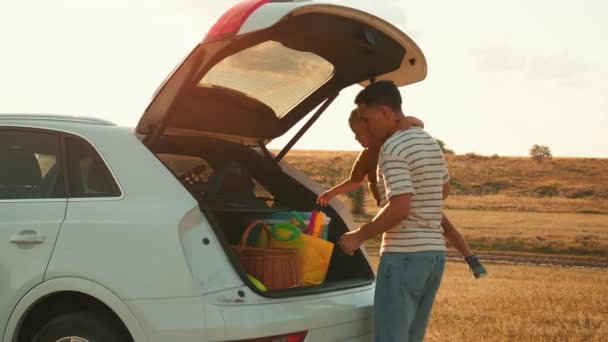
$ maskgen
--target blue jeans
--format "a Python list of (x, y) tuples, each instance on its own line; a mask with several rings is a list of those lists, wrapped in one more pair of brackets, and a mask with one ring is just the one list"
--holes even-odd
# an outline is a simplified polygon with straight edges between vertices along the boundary
[(378, 271), (375, 295), (374, 315), (375, 325), (375, 342), (404, 342), (423, 341), (424, 336), (433, 303), (443, 275), (446, 257), (446, 252), (430, 252), (404, 253), (386, 253), (382, 255)]

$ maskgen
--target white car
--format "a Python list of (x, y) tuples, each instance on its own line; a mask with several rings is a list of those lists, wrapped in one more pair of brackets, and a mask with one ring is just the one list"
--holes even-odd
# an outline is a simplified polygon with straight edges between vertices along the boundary
[[(330, 104), (340, 90), (357, 83), (363, 85), (375, 79), (390, 79), (400, 86), (423, 80), (426, 75), (426, 59), (413, 41), (390, 23), (355, 9), (306, 1), (245, 1), (229, 10), (165, 81), (142, 116), (135, 131), (98, 119), (36, 115), (0, 115), (0, 336), (4, 342), (39, 341), (65, 342), (72, 341), (371, 341), (374, 273), (363, 250), (350, 257), (335, 248), (324, 284), (264, 292), (252, 284), (230, 247), (238, 242), (247, 222), (267, 212), (293, 210), (310, 211), (322, 187), (281, 159)], [(211, 196), (206, 172), (234, 162), (246, 170), (254, 192), (252, 196)], [(347, 209), (336, 199), (325, 212), (330, 216), (329, 241), (334, 241), (353, 226)], [(284, 133), (317, 108), (300, 131), (278, 155), (269, 154), (265, 144)]]

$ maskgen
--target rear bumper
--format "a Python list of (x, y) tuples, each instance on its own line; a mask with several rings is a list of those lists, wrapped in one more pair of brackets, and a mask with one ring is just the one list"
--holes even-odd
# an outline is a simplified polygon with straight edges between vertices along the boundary
[(262, 298), (244, 287), (199, 297), (137, 300), (127, 302), (130, 308), (141, 324), (148, 341), (152, 342), (169, 341), (191, 342), (212, 341), (230, 341), (261, 337), (281, 335), (301, 331), (308, 331), (306, 341), (323, 342), (328, 341), (372, 341), (373, 319), (373, 286), (324, 295), (279, 299)]
[(309, 331), (305, 342), (314, 342), (319, 341), (323, 342), (327, 341), (353, 342), (370, 342), (374, 341), (372, 327), (373, 325), (371, 317), (369, 320), (352, 322), (342, 324), (334, 326), (331, 326), (319, 329), (314, 329)]
[(371, 285), (361, 288), (323, 295), (316, 295), (305, 297), (274, 299), (253, 298), (248, 302), (249, 293), (245, 293), (242, 303), (229, 303), (223, 295), (216, 296), (214, 304), (209, 306), (208, 314), (215, 312), (223, 317), (225, 326), (225, 340), (229, 341), (250, 338), (280, 335), (301, 331), (308, 331), (307, 341), (323, 342), (328, 341), (372, 341), (371, 336), (373, 328), (373, 305), (374, 289)]

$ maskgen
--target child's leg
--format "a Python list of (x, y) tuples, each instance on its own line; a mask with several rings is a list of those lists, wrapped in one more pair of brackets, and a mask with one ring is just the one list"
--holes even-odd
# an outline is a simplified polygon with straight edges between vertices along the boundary
[(472, 251), (461, 232), (454, 227), (450, 220), (444, 215), (443, 215), (441, 224), (443, 228), (444, 232), (443, 234), (446, 239), (465, 257), (473, 255)]
[(442, 225), (444, 232), (444, 237), (464, 256), (467, 263), (475, 278), (479, 278), (488, 274), (485, 268), (473, 253), (470, 247), (462, 234), (459, 230), (455, 228), (448, 218), (443, 214), (442, 221)]

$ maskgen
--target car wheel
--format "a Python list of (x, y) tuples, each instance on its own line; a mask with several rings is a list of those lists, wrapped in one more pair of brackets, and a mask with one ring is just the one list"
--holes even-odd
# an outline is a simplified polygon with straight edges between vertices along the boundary
[(51, 320), (47, 323), (38, 331), (33, 339), (34, 342), (128, 342), (132, 340), (121, 324), (115, 320), (117, 319), (106, 312), (100, 311), (93, 312), (76, 312), (61, 315)]

